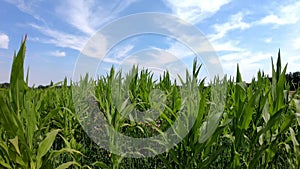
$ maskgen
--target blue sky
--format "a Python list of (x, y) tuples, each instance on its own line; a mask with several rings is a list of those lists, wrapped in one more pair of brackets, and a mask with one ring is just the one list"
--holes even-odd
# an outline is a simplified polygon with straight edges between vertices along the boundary
[[(25, 66), (30, 68), (30, 84), (49, 84), (51, 79), (55, 82), (61, 81), (65, 77), (72, 78), (74, 69), (79, 55), (90, 38), (100, 29), (122, 17), (134, 14), (149, 12), (155, 12), (171, 14), (197, 27), (209, 41), (216, 52), (224, 72), (230, 75), (234, 75), (236, 70), (236, 64), (239, 63), (243, 77), (247, 81), (254, 77), (259, 69), (268, 74), (271, 68), (271, 56), (276, 58), (279, 47), (281, 51), (283, 64), (288, 63), (288, 72), (300, 71), (300, 1), (294, 0), (281, 1), (277, 0), (271, 1), (247, 0), (243, 1), (233, 0), (157, 0), (153, 1), (139, 0), (112, 0), (108, 1), (100, 0), (80, 0), (76, 1), (68, 0), (61, 1), (55, 0), (51, 1), (39, 0), (0, 0), (0, 83), (9, 81), (13, 52), (18, 49), (22, 38), (26, 33), (28, 36)], [(160, 59), (156, 64), (178, 67), (167, 54), (177, 55), (189, 68), (195, 55), (191, 54), (188, 48), (175, 39), (158, 35), (146, 34), (128, 38), (117, 44), (105, 58), (105, 66), (99, 66), (99, 72), (105, 72), (112, 64), (117, 65), (124, 62), (125, 57), (130, 64), (134, 59), (131, 55), (145, 57), (158, 51), (163, 51), (169, 54), (161, 52)], [(119, 30), (125, 29), (126, 25)]]

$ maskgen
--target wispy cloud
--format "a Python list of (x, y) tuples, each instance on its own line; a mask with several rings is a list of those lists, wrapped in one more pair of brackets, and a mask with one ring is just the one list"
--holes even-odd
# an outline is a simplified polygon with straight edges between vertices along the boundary
[[(60, 3), (56, 8), (56, 13), (60, 15), (63, 21), (72, 26), (82, 33), (75, 33), (70, 31), (64, 30), (59, 30), (59, 28), (54, 29), (46, 24), (42, 25), (35, 24), (28, 24), (33, 28), (44, 34), (47, 38), (39, 38), (33, 39), (40, 42), (54, 45), (59, 47), (63, 47), (70, 48), (76, 50), (81, 51), (92, 35), (102, 26), (106, 23), (116, 18), (120, 12), (121, 12), (131, 4), (138, 0), (132, 0), (116, 2), (106, 2), (94, 0), (86, 0), (88, 1), (80, 0), (75, 2), (71, 0), (67, 0)], [(27, 9), (25, 5), (24, 10)], [(22, 9), (24, 7), (19, 7)], [(14, 0), (7, 0), (12, 1)]]
[[(213, 29), (215, 32), (207, 36), (216, 53), (222, 52), (226, 52), (227, 54), (223, 56), (227, 60), (232, 58), (236, 59), (236, 55), (240, 54), (246, 50), (240, 47), (239, 48), (240, 42), (240, 41), (232, 38), (228, 39), (227, 35), (230, 31), (239, 30), (243, 30), (251, 28), (253, 26), (252, 23), (248, 23), (244, 21), (243, 20), (246, 15), (248, 15), (248, 12), (239, 12), (229, 17), (228, 21), (225, 22), (220, 24), (216, 24), (212, 25)], [(229, 54), (227, 53), (230, 52)]]
[(111, 51), (110, 52), (106, 57), (104, 57), (102, 61), (103, 61), (110, 64), (118, 64), (118, 65), (122, 64), (122, 60), (123, 62), (125, 58), (131, 56), (130, 54), (131, 54), (135, 46), (131, 44), (127, 44), (125, 45), (119, 46), (115, 48)]
[(112, 56), (110, 57), (117, 59), (121, 59), (127, 57), (127, 56), (129, 53), (135, 46), (131, 44), (127, 44), (127, 45), (119, 47), (114, 50), (111, 51), (112, 55), (111, 53)]
[(213, 27), (216, 33), (208, 36), (211, 41), (214, 41), (222, 38), (225, 37), (228, 32), (238, 29), (239, 30), (244, 30), (250, 28), (252, 25), (249, 23), (243, 21), (243, 19), (246, 14), (247, 13), (241, 12), (240, 12), (236, 14), (231, 16), (228, 22), (220, 24), (217, 24), (213, 25)]
[(250, 65), (256, 63), (258, 63), (267, 59), (270, 59), (272, 55), (271, 53), (263, 52), (253, 52), (249, 50), (245, 49), (241, 50), (243, 51), (236, 52), (232, 52), (228, 54), (221, 55), (220, 58), (221, 62), (233, 64), (239, 63), (245, 65), (249, 64)]
[(197, 1), (193, 0), (184, 0), (186, 1), (178, 0), (164, 0), (164, 1), (172, 10), (178, 17), (192, 23), (198, 23), (205, 19), (210, 17), (220, 10), (221, 7), (229, 3), (232, 0), (201, 0)]
[(56, 51), (49, 53), (53, 56), (58, 57), (65, 57), (66, 55), (66, 53), (62, 51), (56, 50)]
[(155, 73), (155, 76), (160, 75), (162, 75), (163, 72), (168, 70), (171, 75), (172, 75), (175, 80), (178, 74), (182, 77), (185, 77), (185, 71), (188, 67), (187, 66), (181, 59), (177, 57), (165, 50), (163, 50), (156, 48), (152, 48), (152, 49), (140, 51), (132, 56), (125, 59), (122, 64), (122, 69), (126, 72), (132, 68), (132, 65), (139, 65), (140, 68), (143, 68), (148, 69)]
[(95, 5), (93, 1), (89, 1), (79, 0), (75, 2), (71, 0), (61, 2), (64, 3), (58, 7), (57, 7), (56, 11), (64, 17), (63, 17), (65, 21), (84, 33), (91, 35), (96, 32), (94, 24), (96, 19), (99, 21), (99, 12), (95, 13), (96, 12), (92, 10)]
[[(253, 50), (253, 47), (258, 44), (248, 44), (245, 42), (243, 42), (243, 47), (241, 47), (240, 41), (235, 40), (229, 36), (229, 32), (238, 30), (242, 31), (244, 30), (269, 24), (277, 26), (285, 25), (290, 24), (298, 24), (300, 21), (299, 14), (300, 2), (297, 2), (284, 6), (279, 7), (278, 13), (270, 13), (266, 16), (262, 16), (260, 20), (259, 17), (256, 21), (246, 22), (244, 18), (245, 16), (253, 14), (252, 12), (239, 12), (236, 14), (231, 16), (227, 22), (213, 25), (215, 33), (208, 35), (209, 40), (210, 40), (217, 52), (226, 51), (225, 53), (219, 53), (219, 57), (222, 64), (225, 72), (228, 74), (234, 75), (236, 70), (236, 65), (239, 64), (245, 80), (249, 81), (254, 76), (259, 69), (269, 73), (270, 69), (269, 67), (270, 59), (272, 55), (267, 48), (265, 51), (261, 52)], [(293, 37), (287, 35), (287, 39), (281, 41), (287, 42), (295, 49), (300, 49), (300, 38), (294, 34)], [(291, 55), (285, 54), (290, 66), (294, 67), (297, 65), (293, 59), (289, 59)], [(268, 38), (262, 39), (264, 43), (273, 43), (273, 37), (266, 37)]]
[(224, 69), (224, 72), (226, 72), (226, 74), (235, 75), (237, 63), (238, 64), (243, 75), (243, 79), (249, 82), (252, 78), (256, 76), (256, 74), (259, 69), (262, 70), (267, 73), (269, 72), (269, 68), (265, 66), (271, 58), (272, 54), (267, 52), (253, 52), (249, 50), (244, 49), (243, 51), (238, 52), (234, 52), (227, 54), (221, 55), (220, 58), (221, 64)]
[(300, 59), (300, 55), (298, 54), (294, 55), (289, 55), (291, 56), (285, 59), (286, 63), (288, 63), (288, 71), (291, 72), (295, 72), (299, 71), (300, 64), (299, 57)]
[(299, 18), (300, 13), (300, 9), (299, 11), (300, 5), (300, 1), (297, 1), (293, 3), (285, 6), (279, 7), (279, 9), (274, 11), (276, 11), (276, 13), (272, 12), (268, 15), (264, 17), (260, 20), (257, 22), (260, 24), (272, 24), (279, 25), (294, 24), (300, 21), (300, 16)]
[(9, 42), (9, 38), (8, 35), (5, 34), (0, 32), (0, 48), (8, 49)]
[(62, 2), (62, 4), (56, 8), (56, 12), (63, 16), (64, 20), (71, 25), (77, 29), (90, 36), (93, 35), (99, 27), (117, 17), (117, 15), (132, 3), (137, 0), (122, 1), (118, 2), (112, 1), (108, 2), (93, 0), (79, 0), (75, 2), (72, 0), (67, 0)]
[(234, 52), (243, 51), (243, 48), (242, 50), (239, 46), (238, 48), (239, 42), (240, 41), (227, 40), (229, 41), (212, 41), (213, 48), (214, 48), (216, 52), (229, 51)]
[(62, 32), (45, 27), (39, 26), (35, 24), (30, 24), (30, 26), (31, 26), (42, 33), (43, 34), (49, 38), (47, 38), (43, 39), (39, 38), (36, 40), (43, 42), (43, 43), (52, 44), (59, 47), (65, 47), (80, 51), (84, 46), (88, 39), (88, 37), (84, 36), (75, 35)]
[(180, 59), (187, 58), (185, 57), (190, 57), (194, 56), (195, 58), (195, 55), (193, 51), (181, 43), (179, 42), (172, 42), (174, 43), (169, 43), (169, 47), (165, 50), (169, 53)]
[(51, 12), (58, 14), (63, 21), (72, 26), (84, 34), (79, 35), (67, 30), (60, 30), (59, 27), (52, 28), (52, 26), (44, 22), (44, 18), (34, 11), (41, 7), (39, 2), (32, 0), (27, 1), (23, 0), (5, 0), (5, 1), (14, 5), (21, 11), (32, 16), (37, 20), (42, 21), (42, 25), (37, 23), (32, 23), (28, 25), (45, 35), (45, 38), (31, 38), (31, 40), (38, 41), (43, 43), (52, 44), (59, 47), (65, 47), (73, 49), (80, 51), (88, 40), (100, 27), (118, 17), (119, 13), (138, 0), (114, 1), (106, 2), (102, 1), (92, 0), (80, 0), (75, 2), (71, 0), (63, 1), (54, 5), (55, 11)]
[(33, 0), (5, 0), (7, 2), (14, 5), (21, 11), (30, 15), (36, 19), (45, 23), (44, 19), (40, 17), (37, 13), (33, 12), (35, 11), (34, 9), (38, 7), (38, 5), (39, 1)]

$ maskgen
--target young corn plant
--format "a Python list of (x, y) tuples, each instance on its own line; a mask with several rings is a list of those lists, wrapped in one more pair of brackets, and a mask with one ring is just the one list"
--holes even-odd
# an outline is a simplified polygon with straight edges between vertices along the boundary
[[(28, 87), (28, 74), (25, 83), (24, 78), (23, 64), (25, 59), (26, 43), (26, 35), (18, 53), (14, 55), (10, 80), (10, 86), (9, 90), (0, 95), (0, 124), (1, 128), (0, 157), (0, 164), (1, 168), (22, 168), (27, 169), (52, 168), (54, 164), (51, 157), (53, 151), (51, 148), (57, 136), (62, 131), (59, 129), (55, 129), (43, 128), (42, 120), (38, 111), (37, 111), (41, 105), (42, 100), (35, 100), (32, 92)], [(72, 161), (64, 164), (59, 164), (58, 168), (66, 168), (72, 165), (78, 165), (78, 163)], [(65, 151), (57, 152), (55, 153), (61, 153)]]
[[(216, 77), (213, 83), (208, 86), (204, 86), (204, 80), (198, 79), (201, 66), (194, 61), (192, 74), (187, 73), (184, 80), (180, 78), (181, 85), (171, 81), (169, 72), (165, 72), (159, 81), (154, 81), (152, 73), (148, 70), (140, 70), (135, 66), (123, 79), (121, 70), (117, 73), (113, 67), (107, 76), (102, 76), (97, 80), (90, 80), (88, 76), (82, 78), (78, 85), (73, 83), (69, 88), (66, 80), (45, 89), (34, 89), (28, 87), (28, 71), (24, 81), (24, 73), (23, 68), (26, 46), (26, 37), (22, 42), (19, 52), (14, 56), (9, 89), (0, 89), (0, 168), (28, 168), (32, 169), (47, 168), (172, 168), (300, 168), (300, 162), (299, 130), (300, 124), (300, 107), (299, 88), (293, 95), (289, 96), (289, 85), (285, 78), (287, 66), (282, 69), (279, 51), (276, 68), (272, 59), (272, 78), (267, 77), (260, 70), (257, 75), (257, 79), (253, 79), (250, 84), (244, 83), (238, 66), (235, 79), (220, 79)], [(108, 126), (125, 135), (137, 138), (146, 138), (162, 134), (166, 141), (155, 140), (161, 144), (168, 144), (169, 138), (180, 138), (180, 142), (171, 149), (164, 153), (154, 157), (134, 159), (111, 153), (98, 147), (92, 140), (99, 136), (97, 131)], [(122, 144), (112, 135), (109, 140), (113, 149), (122, 148)], [(108, 125), (104, 126), (98, 118), (106, 119)], [(173, 135), (163, 133), (168, 129), (174, 130)], [(145, 115), (144, 121), (136, 120)], [(183, 122), (175, 123), (180, 118)], [(147, 150), (154, 152), (150, 146)], [(77, 102), (76, 98), (83, 98)], [(89, 131), (89, 136), (84, 131)], [(133, 153), (140, 153), (133, 150)]]
[[(226, 95), (223, 87), (226, 86), (226, 77), (223, 81), (216, 78), (214, 84), (211, 84), (211, 88), (204, 87), (204, 79), (200, 82), (198, 78), (201, 66), (198, 66), (195, 59), (193, 66), (193, 72), (192, 77), (187, 73), (185, 82), (181, 79), (182, 88), (192, 89), (195, 84), (197, 89), (196, 93), (198, 98), (191, 99), (198, 102), (189, 101), (184, 103), (186, 105), (181, 105), (181, 102), (176, 101), (178, 107), (184, 108), (184, 114), (187, 120), (191, 115), (196, 119), (188, 133), (179, 144), (175, 145), (175, 147), (167, 152), (159, 156), (162, 160), (167, 168), (206, 168), (210, 167), (211, 163), (216, 160), (219, 155), (226, 147), (226, 145), (216, 146), (216, 142), (228, 122), (224, 123), (220, 123), (223, 114), (223, 110), (225, 103)], [(174, 119), (169, 119), (166, 121), (171, 121)], [(180, 133), (176, 136), (180, 137)], [(170, 123), (171, 126), (174, 123)]]
[(282, 72), (281, 69), (280, 53), (278, 53), (277, 68), (275, 69), (272, 61), (272, 82), (270, 83), (268, 78), (264, 77), (259, 71), (257, 81), (252, 81), (249, 87), (243, 82), (238, 68), (237, 70), (236, 81), (232, 87), (229, 99), (231, 105), (227, 110), (228, 117), (233, 120), (229, 128), (229, 134), (227, 137), (231, 139), (231, 167), (234, 168), (240, 167), (245, 168), (252, 168), (261, 167), (266, 168), (270, 167), (272, 168), (281, 164), (287, 164), (277, 158), (283, 156), (289, 152), (283, 151), (282, 141), (286, 138), (287, 131), (293, 123), (294, 113), (288, 110), (289, 104), (287, 94), (289, 89), (285, 79), (286, 65)]

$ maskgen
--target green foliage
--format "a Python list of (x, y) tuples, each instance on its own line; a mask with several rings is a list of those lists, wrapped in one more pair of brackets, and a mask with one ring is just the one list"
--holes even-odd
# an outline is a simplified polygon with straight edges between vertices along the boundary
[(0, 128), (1, 136), (1, 150), (0, 165), (5, 168), (28, 168), (32, 169), (47, 168), (54, 165), (54, 163), (50, 157), (52, 153), (51, 148), (60, 130), (61, 129), (50, 128), (46, 126), (49, 122), (50, 119), (42, 119), (42, 114), (38, 112), (43, 100), (35, 100), (35, 92), (28, 88), (27, 84), (24, 80), (23, 64), (24, 62), (26, 46), (26, 36), (22, 43), (20, 49), (17, 55), (15, 54), (12, 67), (10, 86), (9, 90), (0, 95), (0, 101), (1, 105), (0, 112), (1, 119), (0, 120), (1, 130)]
[[(285, 76), (287, 65), (282, 68), (279, 51), (276, 65), (272, 62), (272, 79), (268, 78), (263, 72), (259, 71), (256, 78), (249, 84), (244, 83), (238, 65), (235, 80), (217, 77), (207, 87), (202, 79), (198, 79), (201, 66), (194, 61), (192, 74), (186, 73), (186, 80), (179, 77), (181, 86), (171, 81), (169, 72), (165, 72), (157, 81), (153, 81), (153, 74), (147, 69), (140, 70), (135, 66), (128, 72), (124, 78), (113, 67), (108, 75), (102, 76), (97, 80), (90, 80), (87, 75), (77, 84), (67, 85), (67, 79), (56, 84), (51, 83), (50, 87), (43, 89), (28, 88), (28, 72), (25, 82), (23, 66), (26, 48), (25, 37), (18, 53), (14, 55), (9, 89), (0, 89), (0, 168), (28, 168), (32, 169), (45, 168), (186, 168), (299, 168), (300, 164), (299, 130), (300, 124), (300, 105), (299, 90), (289, 96), (290, 85), (287, 81)], [(93, 110), (97, 108), (102, 112), (110, 127), (127, 136), (138, 138), (146, 138), (158, 135), (171, 128), (177, 137), (182, 137), (181, 141), (171, 149), (154, 157), (142, 158), (128, 158), (121, 155), (111, 154), (94, 143), (84, 130), (92, 131), (95, 126), (94, 118), (83, 119), (82, 117), (97, 117)], [(73, 96), (80, 93), (83, 88), (88, 88), (94, 95), (85, 92), (83, 96), (90, 101), (88, 107), (83, 103), (82, 112), (75, 112)], [(194, 117), (195, 121), (189, 132), (183, 124), (177, 128), (172, 127), (180, 112), (184, 112), (182, 118), (186, 120)], [(134, 121), (143, 112), (149, 113), (146, 121)], [(154, 111), (159, 112), (159, 116), (151, 116)], [(183, 98), (182, 94), (186, 92), (188, 97)], [(79, 89), (79, 93), (74, 92), (73, 88)], [(88, 124), (83, 130), (82, 123)]]

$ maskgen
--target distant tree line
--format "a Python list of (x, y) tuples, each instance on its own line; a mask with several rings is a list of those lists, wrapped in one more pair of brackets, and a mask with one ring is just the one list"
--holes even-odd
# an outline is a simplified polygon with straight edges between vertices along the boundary
[(2, 83), (4, 84), (0, 84), (0, 88), (9, 88), (10, 84), (8, 83)]
[(296, 72), (292, 73), (291, 72), (288, 74), (286, 74), (286, 80), (289, 82), (290, 86), (290, 90), (293, 91), (294, 91), (300, 87), (300, 72)]
[[(287, 74), (286, 75), (286, 80), (289, 82), (290, 86), (290, 90), (293, 91), (297, 90), (300, 86), (300, 72), (296, 72), (292, 73), (291, 72)], [(45, 86), (41, 85), (39, 85), (39, 86), (35, 88), (38, 89), (45, 89), (50, 87), (53, 86), (53, 84), (52, 80), (50, 84)], [(10, 84), (8, 83), (2, 83), (4, 84), (0, 84), (0, 88), (9, 88)], [(59, 88), (62, 86), (57, 86), (55, 87)], [(270, 79), (271, 81), (271, 78)]]
[[(54, 86), (54, 85), (55, 84), (51, 81), (49, 85), (40, 85), (37, 87), (30, 87), (28, 88), (42, 89), (46, 89), (50, 87)], [(5, 89), (9, 88), (10, 84), (8, 83), (2, 83), (1, 85), (0, 83), (0, 88), (7, 88)], [(61, 86), (57, 85), (59, 86), (55, 86), (56, 88), (61, 88)]]

